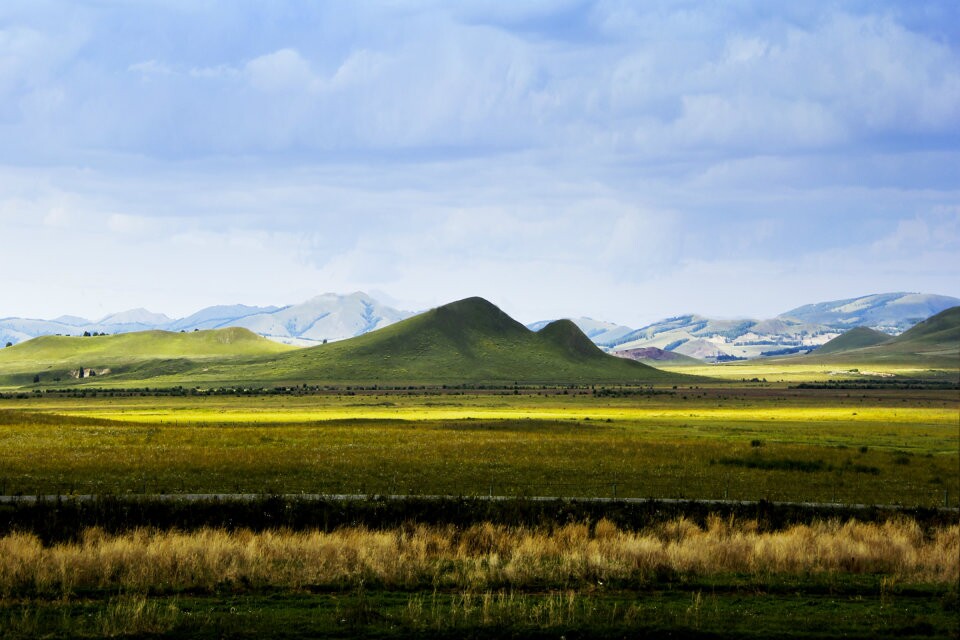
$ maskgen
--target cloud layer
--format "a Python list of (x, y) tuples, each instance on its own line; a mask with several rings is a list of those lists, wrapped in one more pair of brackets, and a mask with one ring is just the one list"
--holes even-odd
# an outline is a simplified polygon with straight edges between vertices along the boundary
[(901, 288), (960, 295), (960, 268), (954, 264), (960, 241), (960, 13), (954, 3), (834, 3), (536, 2), (513, 6), (471, 2), (315, 3), (154, 2), (85, 4), (54, 1), (4, 3), (0, 10), (0, 259), (11, 288), (0, 315), (90, 313), (141, 305), (176, 314), (217, 302), (288, 303), (326, 290), (381, 289), (415, 306), (481, 293), (527, 319), (588, 313), (631, 324), (682, 311), (764, 315), (816, 300)]

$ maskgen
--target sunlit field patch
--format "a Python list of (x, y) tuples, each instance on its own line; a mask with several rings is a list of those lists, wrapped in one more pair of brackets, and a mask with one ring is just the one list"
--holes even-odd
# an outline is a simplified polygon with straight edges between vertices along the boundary
[(214, 397), (125, 397), (49, 398), (5, 401), (0, 440), (0, 490), (5, 493), (352, 493), (474, 495), (521, 495), (729, 499), (935, 505), (952, 504), (960, 494), (957, 467), (956, 401), (949, 392), (799, 393), (756, 391), (679, 389), (666, 395), (599, 397), (586, 390), (566, 395), (361, 395)]

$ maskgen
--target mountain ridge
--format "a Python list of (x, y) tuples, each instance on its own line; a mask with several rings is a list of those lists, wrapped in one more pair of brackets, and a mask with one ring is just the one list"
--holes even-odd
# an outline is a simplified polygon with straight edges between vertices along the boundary
[(96, 322), (77, 316), (63, 315), (53, 320), (13, 317), (0, 319), (0, 342), (16, 344), (42, 335), (81, 335), (85, 332), (114, 334), (149, 330), (180, 331), (204, 330), (231, 327), (243, 327), (278, 342), (301, 346), (348, 338), (384, 326), (414, 314), (383, 305), (363, 292), (348, 294), (321, 294), (301, 303), (279, 307), (275, 306), (217, 305), (205, 308), (183, 318), (175, 319), (140, 308), (109, 314)]
[[(581, 316), (572, 320), (590, 339), (605, 351), (630, 357), (631, 350), (653, 348), (710, 361), (810, 352), (851, 328), (854, 318), (869, 318), (881, 323), (881, 329), (889, 333), (897, 333), (913, 324), (924, 313), (960, 303), (960, 299), (937, 295), (910, 293), (886, 293), (804, 305), (769, 319), (714, 319), (695, 314), (676, 315), (638, 329)], [(278, 342), (299, 346), (310, 346), (355, 337), (415, 315), (383, 304), (361, 291), (348, 294), (323, 293), (298, 304), (279, 306), (216, 305), (202, 309), (187, 317), (173, 320), (141, 308), (107, 315), (96, 323), (77, 316), (63, 315), (53, 320), (18, 318), (0, 319), (0, 344), (21, 342), (39, 335), (98, 333), (121, 333), (151, 329), (191, 331), (240, 326)], [(532, 330), (543, 329), (550, 321), (539, 321), (526, 326)], [(832, 324), (811, 323), (818, 318), (827, 318)], [(165, 319), (170, 320), (156, 327), (148, 323)]]
[(959, 304), (960, 299), (937, 294), (901, 293), (878, 294), (806, 305), (765, 320), (743, 318), (718, 320), (692, 314), (674, 316), (638, 329), (613, 342), (600, 344), (613, 353), (635, 349), (654, 347), (709, 361), (718, 361), (810, 353), (854, 327), (856, 320), (870, 319), (878, 323), (873, 329), (899, 333), (916, 324), (917, 316), (930, 311), (924, 318)]

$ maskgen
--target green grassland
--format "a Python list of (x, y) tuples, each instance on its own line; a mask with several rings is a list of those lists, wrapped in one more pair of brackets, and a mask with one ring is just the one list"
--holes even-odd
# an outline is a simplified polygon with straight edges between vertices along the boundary
[(215, 360), (228, 362), (238, 358), (279, 354), (290, 351), (292, 347), (270, 341), (242, 328), (223, 329), (183, 333), (152, 331), (116, 335), (80, 336), (43, 336), (0, 350), (0, 380), (11, 386), (30, 385), (36, 375), (45, 384), (80, 382), (78, 373), (81, 366), (88, 380), (107, 380), (113, 377), (142, 375), (141, 372), (168, 369), (180, 369), (192, 363)]
[[(457, 302), (359, 338), (309, 349), (291, 350), (244, 333), (148, 334), (32, 341), (0, 352), (0, 384), (16, 391), (0, 396), (0, 494), (109, 495), (125, 510), (146, 495), (214, 493), (271, 494), (343, 494), (692, 499), (902, 505), (949, 517), (931, 509), (960, 501), (960, 448), (956, 314), (937, 317), (893, 340), (873, 345), (854, 334), (828, 354), (678, 370), (708, 379), (666, 372), (603, 354), (570, 322), (557, 322), (534, 334), (480, 299)], [(238, 575), (233, 557), (259, 558), (241, 532), (211, 534), (211, 540), (239, 536), (237, 551), (211, 543), (171, 564), (165, 552), (155, 558), (183, 587), (157, 582), (127, 593), (112, 582), (128, 555), (137, 539), (147, 545), (162, 532), (134, 531), (127, 542), (109, 540), (96, 528), (79, 536), (94, 560), (76, 560), (85, 587), (49, 587), (68, 574), (59, 551), (16, 534), (0, 541), (0, 577), (16, 585), (25, 565), (4, 559), (48, 556), (51, 569), (32, 578), (35, 588), (9, 588), (0, 595), (0, 630), (5, 637), (465, 637), (956, 637), (959, 604), (954, 582), (862, 566), (849, 554), (831, 571), (757, 569), (748, 553), (744, 570), (688, 568), (668, 531), (661, 551), (671, 560), (620, 582), (594, 570), (594, 525), (555, 522), (530, 549), (549, 549), (574, 529), (586, 532), (559, 564), (542, 565), (550, 579), (475, 585), (477, 571), (498, 571), (505, 553), (483, 552), (474, 565), (439, 561), (419, 573), (400, 561), (400, 573), (416, 577), (390, 583), (363, 568), (386, 535), (386, 559), (429, 550), (412, 521), (392, 531), (373, 531), (370, 544), (348, 553), (337, 543), (329, 558), (357, 568), (332, 582), (301, 582), (284, 567), (307, 567), (294, 547), (264, 564), (280, 578), (260, 584)], [(908, 520), (888, 525), (912, 545), (943, 541), (947, 575), (955, 573), (956, 528), (932, 530)], [(714, 559), (740, 554), (751, 524), (735, 525), (712, 520), (718, 546), (702, 557)], [(836, 544), (908, 558), (912, 552), (883, 536), (861, 540), (854, 522)], [(197, 589), (189, 564), (206, 553), (226, 563)], [(437, 534), (485, 541), (490, 522), (464, 531), (444, 524)], [(801, 558), (821, 558), (825, 549), (798, 533)], [(60, 501), (52, 501), (41, 527), (57, 529)], [(820, 389), (789, 388), (790, 382), (843, 381)], [(78, 380), (69, 374), (82, 366), (99, 375)], [(93, 503), (77, 500), (77, 513), (97, 513)], [(265, 540), (294, 536), (290, 531), (266, 531)], [(811, 525), (817, 530), (846, 530), (835, 522)], [(696, 526), (683, 518), (669, 526), (686, 531)], [(105, 571), (106, 553), (120, 563)], [(18, 507), (0, 504), (0, 517)]]
[[(300, 395), (161, 395), (76, 388), (70, 393), (13, 394), (0, 399), (0, 494), (115, 494), (120, 509), (135, 508), (138, 493), (312, 493), (623, 497), (803, 501), (939, 506), (960, 496), (958, 400), (954, 390), (892, 389), (870, 390), (778, 389), (756, 384), (731, 386), (502, 388), (498, 390), (341, 388)], [(335, 550), (330, 557), (357, 568), (330, 582), (301, 582), (284, 567), (323, 567), (319, 559), (303, 560), (294, 547), (263, 563), (279, 576), (278, 582), (252, 580), (234, 567), (233, 556), (258, 558), (256, 549), (238, 552), (210, 543), (201, 548), (226, 562), (225, 569), (204, 573), (187, 564), (191, 550), (174, 562), (163, 552), (155, 559), (180, 580), (204, 580), (202, 588), (157, 581), (133, 590), (94, 577), (89, 584), (54, 589), (55, 574), (35, 578), (44, 591), (16, 588), (0, 593), (0, 624), (4, 637), (301, 638), (697, 637), (710, 638), (952, 637), (957, 633), (958, 593), (947, 583), (851, 564), (849, 570), (678, 570), (667, 565), (625, 580), (594, 569), (588, 539), (555, 564), (541, 564), (546, 577), (518, 583), (472, 586), (479, 569), (494, 570), (506, 555), (490, 552), (471, 563), (400, 561), (405, 580), (387, 583), (364, 567), (377, 549)], [(108, 540), (89, 552), (94, 559), (57, 575), (123, 575), (120, 565), (132, 548)], [(373, 540), (397, 540), (388, 557), (430, 549), (411, 522), (391, 531), (373, 531)], [(465, 528), (439, 524), (438, 531), (483, 545), (489, 524)], [(22, 538), (12, 537), (0, 554), (0, 576), (26, 575), (20, 561), (2, 563)], [(720, 546), (706, 557), (721, 558), (742, 548), (742, 534), (721, 534)], [(851, 548), (906, 554), (894, 543), (864, 542), (851, 533)], [(945, 535), (907, 522), (897, 525), (920, 543)], [(96, 545), (105, 534), (94, 528), (81, 536), (84, 545)], [(54, 503), (41, 526), (56, 529), (60, 514)], [(141, 530), (128, 536), (146, 542), (165, 533)], [(669, 541), (663, 552), (683, 562)], [(695, 526), (682, 518), (674, 527), (685, 531)], [(293, 534), (267, 529), (265, 539)], [(550, 529), (560, 541), (569, 527)], [(17, 557), (33, 557), (29, 544)], [(550, 549), (549, 541), (530, 548)]]
[(839, 578), (826, 586), (796, 582), (780, 585), (673, 584), (643, 589), (578, 591), (563, 589), (526, 593), (507, 590), (452, 593), (439, 592), (419, 593), (363, 588), (340, 593), (311, 593), (305, 590), (288, 593), (143, 596), (115, 595), (46, 601), (0, 603), (0, 619), (9, 639), (99, 637), (199, 638), (375, 638), (621, 638), (626, 637), (731, 639), (736, 638), (951, 638), (957, 634), (955, 595), (927, 586), (897, 585), (891, 590), (882, 588), (880, 578), (867, 583)]
[(935, 505), (960, 496), (956, 393), (951, 391), (900, 391), (836, 392), (795, 390), (682, 388), (653, 394), (611, 395), (589, 389), (477, 395), (331, 392), (327, 395), (227, 397), (110, 397), (108, 392), (85, 398), (44, 397), (0, 400), (0, 482), (7, 493), (355, 493), (481, 495), (488, 494), (772, 500)]

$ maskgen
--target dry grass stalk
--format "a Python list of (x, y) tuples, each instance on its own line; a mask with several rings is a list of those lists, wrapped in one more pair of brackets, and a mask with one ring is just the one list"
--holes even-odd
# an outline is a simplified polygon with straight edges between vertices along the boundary
[(666, 571), (694, 576), (731, 572), (761, 576), (781, 574), (875, 573), (901, 581), (955, 583), (960, 579), (960, 526), (945, 527), (926, 536), (913, 521), (901, 520), (880, 524), (827, 522), (795, 526), (779, 532), (759, 532), (755, 522), (736, 522), (713, 518), (704, 529), (684, 518), (641, 532), (624, 531), (602, 519), (592, 528), (580, 523), (552, 529), (512, 528), (486, 523), (467, 528), (407, 526), (385, 532), (349, 527), (329, 533), (280, 531), (254, 532), (207, 529), (191, 532), (138, 530), (120, 535), (110, 535), (90, 528), (80, 542), (44, 547), (33, 534), (13, 534), (0, 538), (0, 594), (69, 594), (78, 589), (121, 589), (129, 593), (165, 592), (192, 589), (328, 586), (341, 587), (361, 582), (397, 587), (424, 586), (473, 590), (548, 584), (565, 587), (617, 580), (646, 581)]

